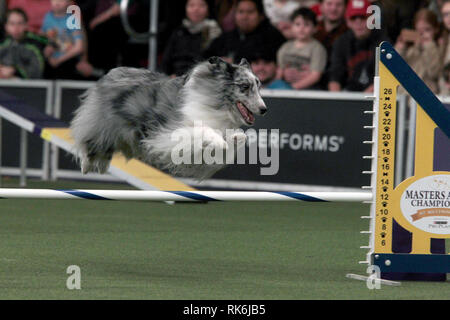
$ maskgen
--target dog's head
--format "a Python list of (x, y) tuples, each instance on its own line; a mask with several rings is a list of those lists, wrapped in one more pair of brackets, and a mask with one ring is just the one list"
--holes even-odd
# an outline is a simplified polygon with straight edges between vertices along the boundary
[(197, 92), (201, 92), (200, 98), (206, 98), (213, 102), (206, 105), (213, 108), (218, 111), (226, 113), (228, 118), (236, 125), (253, 125), (255, 120), (255, 115), (262, 115), (266, 113), (267, 108), (260, 94), (260, 88), (261, 84), (258, 78), (254, 75), (248, 62), (243, 58), (239, 64), (231, 64), (218, 57), (211, 57), (206, 61), (197, 66), (191, 76), (196, 80), (191, 82), (191, 87)]
[(213, 57), (208, 60), (212, 73), (219, 77), (225, 77), (227, 84), (222, 88), (223, 92), (224, 105), (221, 108), (228, 108), (237, 123), (241, 123), (245, 125), (253, 125), (255, 120), (254, 115), (265, 115), (267, 108), (260, 94), (260, 90), (261, 84), (259, 80), (252, 71), (250, 65), (246, 59), (242, 59), (239, 65), (235, 64), (231, 64), (218, 57)]

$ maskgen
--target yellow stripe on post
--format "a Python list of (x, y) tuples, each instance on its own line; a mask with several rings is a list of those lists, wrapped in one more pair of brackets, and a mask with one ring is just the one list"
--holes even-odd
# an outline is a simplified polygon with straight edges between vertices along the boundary
[(431, 174), (433, 170), (434, 150), (434, 134), (436, 126), (434, 122), (419, 105), (417, 111), (416, 123), (415, 148), (415, 169), (414, 176), (425, 176)]
[(396, 136), (397, 90), (399, 83), (397, 80), (381, 61), (379, 67), (380, 85), (379, 100), (378, 139), (378, 146), (377, 151), (378, 155), (377, 164), (376, 206), (375, 241), (375, 251), (378, 253), (392, 253), (392, 239), (393, 221), (395, 206), (395, 202), (392, 198), (394, 187), (394, 176), (396, 141)]
[(41, 133), (41, 137), (49, 142), (53, 136), (61, 139), (71, 144), (75, 143), (74, 142), (73, 138), (72, 138), (70, 133), (70, 129), (66, 128), (44, 128)]

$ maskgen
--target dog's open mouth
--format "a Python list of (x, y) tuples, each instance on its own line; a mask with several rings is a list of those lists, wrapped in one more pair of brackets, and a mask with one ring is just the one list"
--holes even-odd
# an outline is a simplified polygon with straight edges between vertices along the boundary
[(255, 119), (253, 114), (242, 102), (238, 101), (237, 103), (237, 107), (243, 118), (247, 124), (252, 125), (254, 124)]

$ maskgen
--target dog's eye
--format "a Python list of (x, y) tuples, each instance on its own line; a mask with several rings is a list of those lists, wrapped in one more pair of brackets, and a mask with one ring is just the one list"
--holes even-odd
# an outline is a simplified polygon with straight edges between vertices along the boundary
[(250, 89), (250, 85), (248, 84), (241, 84), (240, 87), (241, 91), (244, 92), (249, 90)]

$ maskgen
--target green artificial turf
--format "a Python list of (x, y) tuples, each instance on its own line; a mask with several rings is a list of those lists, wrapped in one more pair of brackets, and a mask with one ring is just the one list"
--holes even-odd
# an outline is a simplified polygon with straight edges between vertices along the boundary
[[(359, 216), (368, 214), (368, 206), (362, 204), (242, 203), (175, 204), (134, 202), (63, 200), (0, 200), (0, 299), (276, 299), (450, 299), (450, 283), (403, 282), (400, 287), (382, 286), (380, 290), (369, 290), (364, 281), (346, 279), (347, 272), (365, 275), (365, 265), (359, 265), (358, 261), (364, 260), (366, 252), (358, 247), (368, 244), (368, 236), (359, 232), (368, 229), (368, 220), (362, 220)], [(47, 188), (124, 189), (125, 185), (63, 181), (52, 183), (30, 181), (30, 188)], [(66, 289), (67, 269), (72, 264), (81, 268), (81, 290)], [(17, 187), (17, 180), (3, 180), (3, 187)]]

